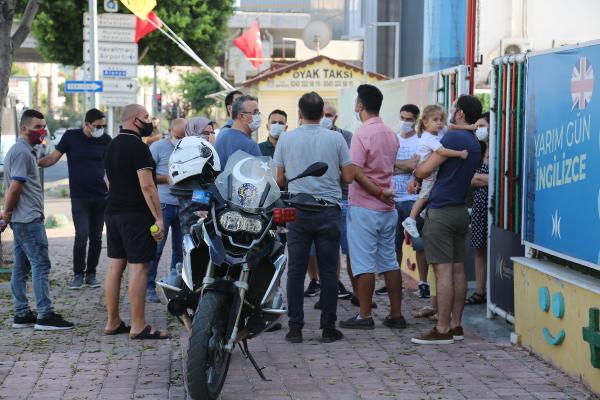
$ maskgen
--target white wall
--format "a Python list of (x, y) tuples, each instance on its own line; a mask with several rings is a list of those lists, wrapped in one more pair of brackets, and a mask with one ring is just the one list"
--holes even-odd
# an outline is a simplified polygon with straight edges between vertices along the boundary
[(476, 78), (480, 85), (487, 81), (490, 69), (490, 61), (500, 55), (500, 44), (502, 39), (515, 38), (525, 38), (529, 40), (532, 50), (540, 50), (552, 48), (554, 42), (569, 43), (574, 43), (600, 39), (600, 25), (597, 20), (600, 15), (600, 0), (479, 0), (479, 11), (478, 54), (482, 54), (484, 64), (478, 67)]

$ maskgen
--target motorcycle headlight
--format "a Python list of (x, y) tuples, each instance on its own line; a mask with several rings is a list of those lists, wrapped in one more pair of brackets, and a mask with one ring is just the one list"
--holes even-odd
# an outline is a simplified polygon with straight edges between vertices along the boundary
[(258, 218), (251, 217), (243, 215), (239, 212), (235, 211), (228, 211), (223, 213), (219, 217), (219, 223), (224, 230), (231, 232), (238, 232), (243, 231), (248, 232), (254, 234), (259, 234), (262, 230), (262, 221)]

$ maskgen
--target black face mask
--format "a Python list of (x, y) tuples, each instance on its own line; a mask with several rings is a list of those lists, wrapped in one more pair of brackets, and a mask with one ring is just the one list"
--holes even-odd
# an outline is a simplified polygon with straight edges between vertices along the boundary
[(142, 123), (142, 127), (137, 126), (139, 130), (139, 133), (141, 137), (147, 137), (151, 135), (153, 131), (153, 126), (152, 122), (144, 122), (138, 118), (135, 119), (141, 123)]

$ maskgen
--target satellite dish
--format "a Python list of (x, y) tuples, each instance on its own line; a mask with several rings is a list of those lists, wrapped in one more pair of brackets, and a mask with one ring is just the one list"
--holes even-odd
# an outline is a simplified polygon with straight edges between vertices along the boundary
[(313, 21), (308, 24), (304, 30), (303, 35), (303, 41), (306, 47), (310, 49), (318, 52), (322, 49), (326, 47), (332, 38), (332, 30), (330, 26), (326, 22), (322, 21)]

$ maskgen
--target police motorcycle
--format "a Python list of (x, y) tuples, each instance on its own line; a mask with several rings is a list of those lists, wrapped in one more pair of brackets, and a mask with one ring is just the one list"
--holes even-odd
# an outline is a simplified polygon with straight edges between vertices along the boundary
[[(277, 185), (271, 159), (267, 157), (254, 157), (240, 150), (230, 156), (223, 172), (210, 182), (219, 166), (218, 156), (210, 144), (201, 139), (205, 143), (181, 144), (175, 148), (170, 165), (170, 176), (175, 184), (173, 192), (177, 192), (178, 183), (194, 176), (196, 186), (183, 189), (191, 192), (191, 203), (198, 209), (194, 213), (197, 219), (183, 239), (184, 260), (180, 270), (157, 284), (168, 303), (168, 312), (178, 317), (190, 333), (186, 380), (188, 392), (193, 399), (212, 400), (218, 398), (225, 381), (234, 347), (238, 344), (242, 353), (252, 364), (262, 379), (267, 380), (248, 348), (247, 341), (255, 337), (276, 323), (279, 317), (287, 313), (279, 285), (288, 260), (276, 230), (287, 223), (295, 221), (296, 209), (300, 204), (303, 209), (320, 208), (322, 204), (303, 195), (293, 196), (281, 191)], [(309, 176), (321, 176), (327, 171), (327, 163), (315, 163), (293, 180)], [(194, 162), (195, 175), (183, 165)], [(190, 176), (180, 181), (182, 175)]]

